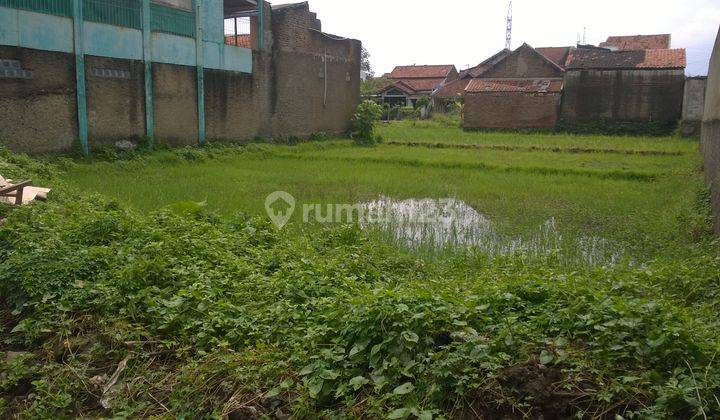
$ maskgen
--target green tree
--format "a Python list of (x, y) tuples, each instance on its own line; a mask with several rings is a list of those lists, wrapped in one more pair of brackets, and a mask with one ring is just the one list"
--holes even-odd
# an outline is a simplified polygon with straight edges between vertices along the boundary
[(364, 71), (366, 74), (368, 79), (374, 77), (374, 72), (371, 65), (370, 60), (371, 55), (368, 50), (364, 47), (362, 47), (361, 58), (361, 71)]

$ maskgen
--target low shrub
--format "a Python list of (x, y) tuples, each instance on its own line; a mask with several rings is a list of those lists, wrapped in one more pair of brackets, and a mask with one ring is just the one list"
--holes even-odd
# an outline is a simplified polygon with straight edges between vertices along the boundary
[(374, 131), (376, 123), (381, 119), (383, 112), (382, 106), (370, 100), (365, 100), (359, 104), (354, 115), (353, 120), (352, 138), (361, 143), (368, 144), (376, 143), (378, 139)]

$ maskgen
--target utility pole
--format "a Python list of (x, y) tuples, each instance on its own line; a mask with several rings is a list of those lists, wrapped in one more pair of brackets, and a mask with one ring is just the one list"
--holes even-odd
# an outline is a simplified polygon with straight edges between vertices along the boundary
[(512, 35), (512, 0), (510, 0), (509, 3), (507, 19), (506, 24), (506, 30), (505, 49), (511, 49)]

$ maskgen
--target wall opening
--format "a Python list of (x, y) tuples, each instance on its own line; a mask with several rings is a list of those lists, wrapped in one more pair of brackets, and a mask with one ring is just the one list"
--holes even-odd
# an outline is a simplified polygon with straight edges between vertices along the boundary
[(256, 3), (243, 0), (224, 0), (224, 26), (225, 44), (252, 49), (258, 49), (258, 8)]

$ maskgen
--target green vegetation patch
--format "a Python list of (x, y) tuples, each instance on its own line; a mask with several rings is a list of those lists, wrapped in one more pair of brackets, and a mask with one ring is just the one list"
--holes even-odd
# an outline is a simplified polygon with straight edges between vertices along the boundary
[[(55, 158), (40, 160), (2, 152), (0, 174), (17, 179), (31, 178), (54, 189), (48, 200), (19, 208), (2, 207), (0, 236), (0, 411), (3, 417), (203, 417), (498, 418), (537, 417), (712, 418), (720, 416), (720, 336), (720, 260), (716, 241), (710, 236), (708, 201), (692, 151), (695, 145), (672, 139), (611, 139), (613, 149), (656, 150), (678, 154), (560, 153), (544, 150), (495, 150), (427, 149), (402, 145), (354, 146), (348, 141), (324, 141), (294, 146), (246, 145), (116, 155), (82, 162)], [(520, 254), (492, 258), (473, 249), (428, 257), (389, 242), (352, 224), (308, 227), (295, 221), (280, 232), (263, 216), (265, 195), (276, 190), (292, 191), (301, 202), (354, 202), (384, 195), (397, 198), (457, 197), (511, 235), (523, 235), (553, 217), (567, 238), (602, 237), (627, 249), (629, 258), (613, 264), (574, 264), (560, 248), (531, 260)], [(470, 144), (516, 144), (597, 148), (602, 138), (547, 137), (474, 133)], [(650, 174), (648, 179), (601, 177), (589, 171)], [(408, 137), (433, 138), (436, 127), (409, 131)], [(555, 168), (550, 174), (532, 168)], [(452, 136), (466, 136), (455, 127)]]
[(482, 415), (619, 414), (626, 416), (680, 416), (720, 413), (713, 396), (720, 388), (720, 370), (714, 360), (720, 346), (717, 334), (719, 258), (698, 255), (685, 261), (657, 261), (636, 269), (589, 269), (569, 272), (555, 266), (551, 260), (530, 266), (513, 259), (490, 260), (470, 254), (441, 261), (423, 261), (369, 238), (353, 226), (331, 228), (314, 235), (280, 234), (264, 220), (243, 216), (221, 219), (189, 203), (144, 216), (97, 197), (79, 198), (59, 193), (50, 202), (15, 210), (0, 233), (0, 290), (5, 300), (3, 349), (16, 351), (5, 355), (0, 383), (4, 390), (6, 413), (28, 416), (119, 415), (133, 416), (276, 415), (310, 416), (335, 414), (391, 418)]

